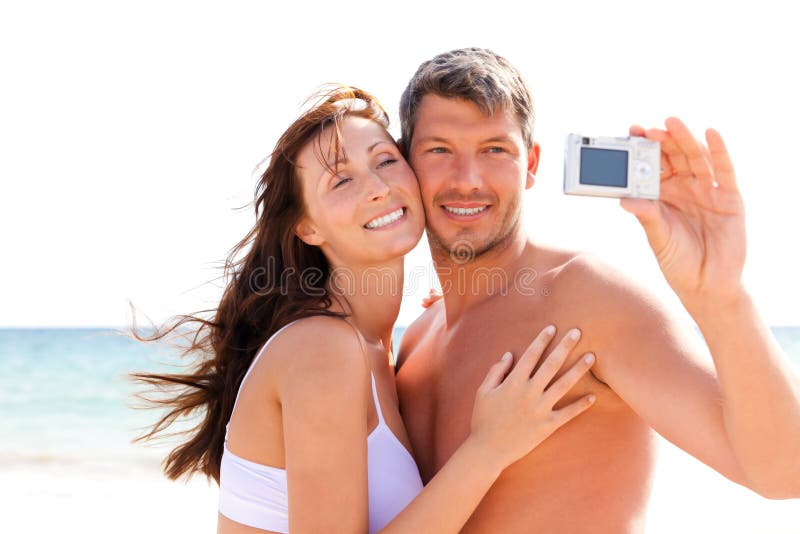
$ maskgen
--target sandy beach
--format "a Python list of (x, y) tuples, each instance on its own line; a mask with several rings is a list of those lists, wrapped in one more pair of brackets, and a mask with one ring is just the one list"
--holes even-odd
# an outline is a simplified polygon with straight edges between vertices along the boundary
[[(197, 534), (210, 534), (216, 531), (217, 486), (197, 477), (187, 483), (168, 481), (157, 472), (157, 460), (119, 465), (104, 462), (55, 463), (44, 460), (0, 464), (0, 502), (4, 503), (4, 532), (15, 533), (78, 532), (90, 534), (112, 532), (120, 534), (191, 532)], [(800, 500), (769, 501), (733, 484), (672, 446), (663, 442), (646, 532), (650, 534), (689, 533), (800, 534)]]
[(200, 534), (216, 532), (217, 486), (197, 477), (189, 482), (172, 482), (159, 475), (154, 465), (129, 465), (122, 468), (101, 462), (90, 464), (83, 462), (68, 464), (42, 461), (0, 467), (0, 502), (4, 503), (4, 526), (1, 530), (8, 533), (35, 534), (57, 532), (94, 534), (105, 533), (125, 534), (190, 532)]
[[(56, 532), (79, 533), (180, 533), (213, 534), (216, 530), (217, 486), (198, 476), (188, 482), (170, 482), (160, 473), (160, 462), (170, 448), (169, 442), (134, 445), (130, 440), (155, 419), (156, 414), (131, 409), (132, 385), (125, 376), (132, 369), (157, 369), (150, 347), (92, 330), (0, 331), (0, 369), (0, 414), (4, 424), (0, 448), (0, 501), (3, 512), (0, 533), (42, 534)], [(736, 485), (662, 439), (646, 529), (647, 534), (687, 533), (800, 534), (800, 499), (772, 502)], [(800, 363), (800, 328), (775, 329), (776, 336), (795, 364)], [(591, 524), (584, 532), (592, 533)]]

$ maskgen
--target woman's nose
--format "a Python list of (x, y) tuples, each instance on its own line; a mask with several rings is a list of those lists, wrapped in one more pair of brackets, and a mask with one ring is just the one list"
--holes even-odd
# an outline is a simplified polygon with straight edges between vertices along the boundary
[(370, 172), (367, 184), (368, 189), (367, 193), (368, 197), (371, 201), (379, 200), (387, 196), (390, 190), (388, 184), (376, 173)]

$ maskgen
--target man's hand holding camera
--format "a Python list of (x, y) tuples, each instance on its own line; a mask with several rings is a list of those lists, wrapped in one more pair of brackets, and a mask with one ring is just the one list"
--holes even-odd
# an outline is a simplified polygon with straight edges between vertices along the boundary
[(725, 145), (719, 133), (712, 129), (706, 131), (707, 147), (696, 139), (683, 122), (673, 117), (666, 120), (666, 129), (645, 129), (634, 125), (630, 130), (631, 136), (642, 136), (661, 144), (661, 187), (659, 200), (622, 199), (620, 203), (623, 208), (636, 216), (641, 223), (666, 279), (690, 311), (702, 305), (730, 303), (742, 295), (741, 277), (746, 253), (744, 206), (737, 185), (734, 170)]

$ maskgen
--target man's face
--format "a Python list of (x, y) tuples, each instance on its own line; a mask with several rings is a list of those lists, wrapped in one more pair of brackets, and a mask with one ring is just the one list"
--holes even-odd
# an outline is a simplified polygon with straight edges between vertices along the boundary
[(429, 94), (423, 97), (417, 112), (417, 121), (409, 150), (409, 161), (417, 175), (427, 219), (427, 229), (433, 253), (462, 258), (466, 255), (475, 258), (499, 245), (513, 234), (520, 224), (522, 192), (533, 185), (535, 171), (538, 164), (539, 148), (536, 143), (530, 151), (525, 147), (520, 126), (513, 115), (500, 110), (487, 117), (472, 101), (447, 98)]

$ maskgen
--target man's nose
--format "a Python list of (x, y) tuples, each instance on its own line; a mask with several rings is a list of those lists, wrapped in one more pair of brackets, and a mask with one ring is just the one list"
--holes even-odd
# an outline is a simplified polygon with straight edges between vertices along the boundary
[(465, 193), (480, 189), (482, 180), (478, 163), (473, 155), (463, 154), (458, 157), (455, 172), (453, 178), (454, 184), (454, 188)]

